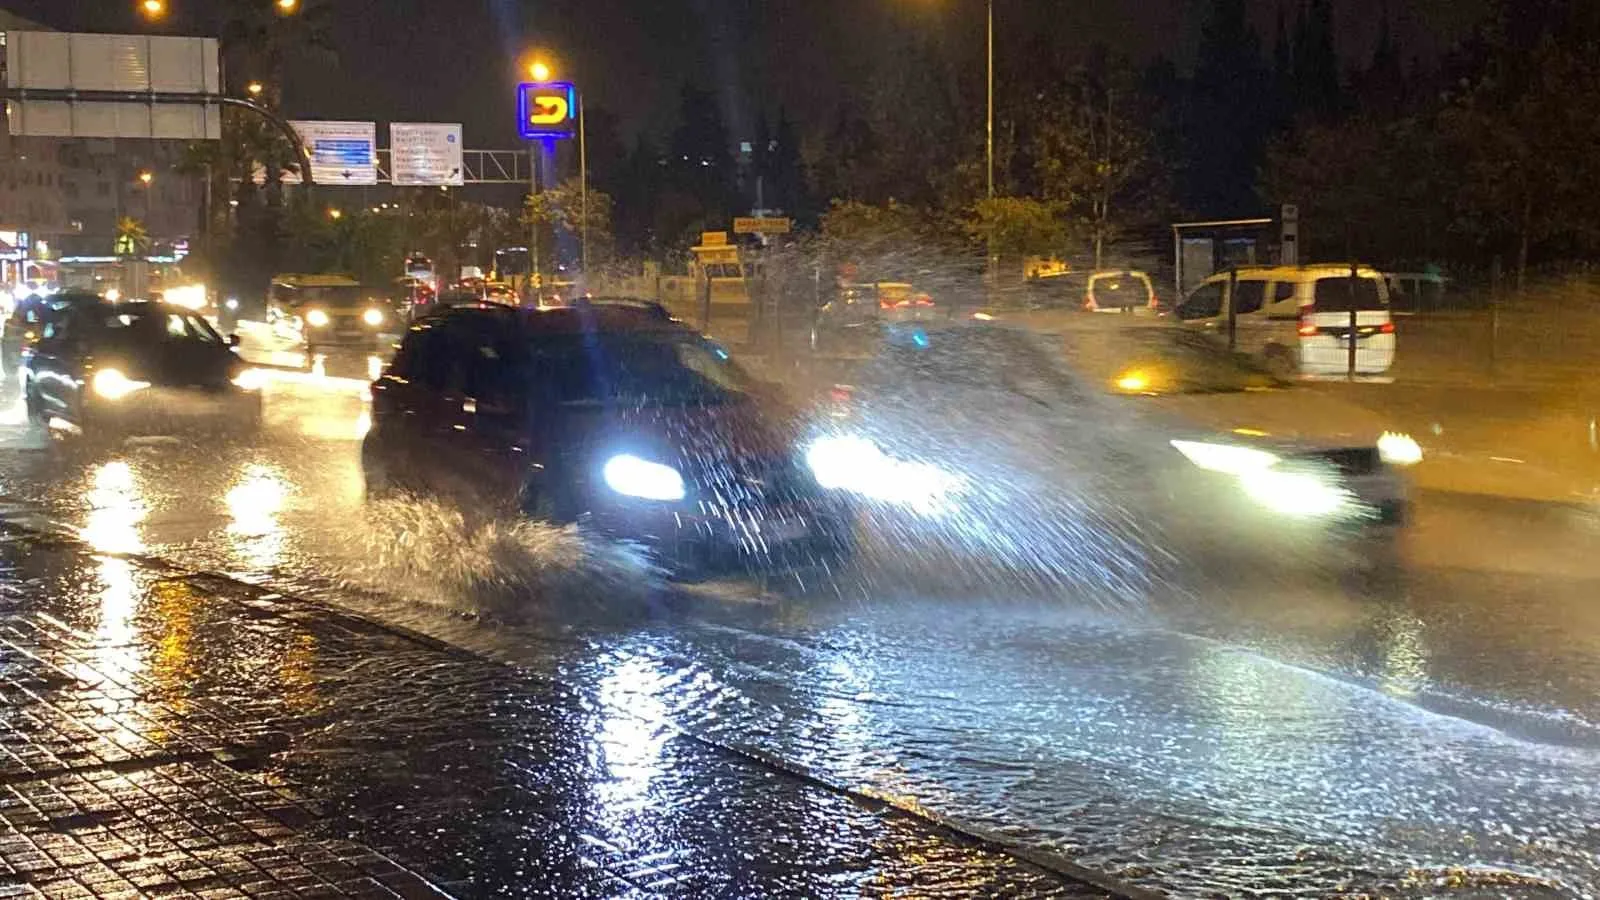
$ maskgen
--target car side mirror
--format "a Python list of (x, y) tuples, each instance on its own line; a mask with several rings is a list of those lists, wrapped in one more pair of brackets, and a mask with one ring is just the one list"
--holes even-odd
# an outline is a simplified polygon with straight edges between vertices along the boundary
[(242, 343), (241, 336), (237, 333), (231, 333), (228, 338), (228, 343), (230, 347), (236, 349), (240, 347)]

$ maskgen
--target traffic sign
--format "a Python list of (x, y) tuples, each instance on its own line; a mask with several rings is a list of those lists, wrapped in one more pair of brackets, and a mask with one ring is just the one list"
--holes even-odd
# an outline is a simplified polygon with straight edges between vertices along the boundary
[[(12, 30), (0, 35), (0, 45), (5, 48), (4, 84), (15, 96), (7, 102), (10, 134), (17, 136), (80, 138), (130, 138), (189, 140), (220, 139), (221, 119), (219, 106), (203, 99), (220, 93), (219, 43), (216, 39), (167, 36), (56, 33)], [(156, 96), (166, 94), (196, 98), (192, 103), (157, 102)]]
[(290, 123), (303, 142), (310, 157), (313, 179), (319, 185), (377, 185), (376, 123), (371, 122), (313, 121), (295, 121)]
[(393, 184), (401, 186), (461, 186), (465, 184), (465, 173), (462, 128), (460, 124), (390, 123), (390, 177)]
[(792, 230), (792, 220), (788, 218), (760, 217), (743, 217), (734, 219), (734, 233), (739, 234), (759, 234), (766, 235), (789, 234)]
[(564, 82), (547, 83), (522, 83), (518, 88), (519, 135), (526, 140), (549, 139), (568, 139), (576, 136), (578, 128), (578, 98), (575, 86)]

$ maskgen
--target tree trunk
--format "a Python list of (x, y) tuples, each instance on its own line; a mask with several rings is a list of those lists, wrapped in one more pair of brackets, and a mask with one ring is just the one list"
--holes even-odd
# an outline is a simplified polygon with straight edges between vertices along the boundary
[(1519, 298), (1524, 294), (1531, 236), (1531, 221), (1533, 209), (1531, 200), (1525, 200), (1522, 213), (1517, 268), (1517, 291)]

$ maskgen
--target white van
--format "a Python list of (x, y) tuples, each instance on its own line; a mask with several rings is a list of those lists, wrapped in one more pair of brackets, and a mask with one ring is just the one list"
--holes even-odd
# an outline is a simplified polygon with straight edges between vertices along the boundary
[(1349, 373), (1352, 312), (1355, 320), (1355, 375), (1382, 375), (1392, 367), (1397, 344), (1385, 275), (1372, 268), (1345, 264), (1326, 264), (1295, 267), (1249, 267), (1215, 274), (1193, 289), (1173, 313), (1185, 327), (1206, 330), (1226, 338), (1230, 306), (1235, 310), (1236, 347), (1240, 352), (1260, 358), (1269, 368), (1285, 374), (1342, 375)]

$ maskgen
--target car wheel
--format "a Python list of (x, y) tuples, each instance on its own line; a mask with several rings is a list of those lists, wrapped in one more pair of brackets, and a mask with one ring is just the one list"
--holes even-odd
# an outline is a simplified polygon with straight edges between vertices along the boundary
[(28, 423), (41, 428), (48, 426), (49, 420), (44, 410), (42, 400), (38, 395), (36, 390), (31, 384), (24, 388), (24, 401)]

